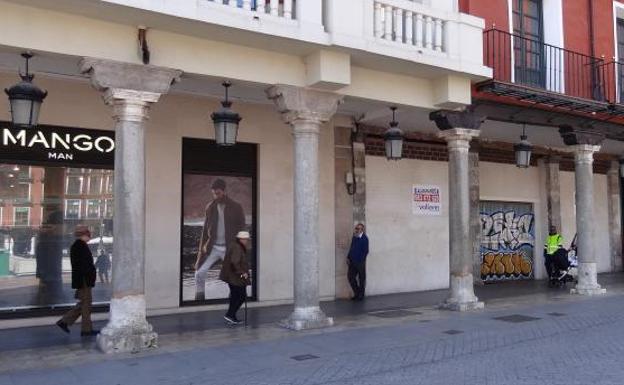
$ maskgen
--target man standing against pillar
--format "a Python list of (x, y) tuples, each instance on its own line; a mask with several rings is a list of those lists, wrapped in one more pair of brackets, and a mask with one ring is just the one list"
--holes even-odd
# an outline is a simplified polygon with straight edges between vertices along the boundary
[(363, 300), (365, 295), (366, 275), (366, 260), (369, 250), (369, 242), (365, 232), (363, 223), (358, 223), (355, 227), (353, 236), (349, 252), (347, 256), (348, 272), (348, 279), (354, 294), (351, 300), (359, 301)]

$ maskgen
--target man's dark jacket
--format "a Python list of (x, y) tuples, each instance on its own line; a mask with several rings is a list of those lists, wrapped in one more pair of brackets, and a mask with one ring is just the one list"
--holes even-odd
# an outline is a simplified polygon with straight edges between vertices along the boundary
[(72, 269), (72, 289), (80, 289), (86, 287), (94, 287), (96, 279), (96, 271), (93, 260), (92, 254), (88, 246), (84, 241), (77, 239), (72, 245), (70, 249), (70, 258)]
[(355, 263), (364, 263), (369, 251), (369, 243), (366, 234), (362, 234), (362, 237), (353, 236), (350, 248), (348, 255), (349, 260)]
[[(217, 202), (214, 200), (207, 205), (205, 213), (205, 219), (202, 231), (196, 263), (196, 266), (201, 266), (211, 252), (216, 240), (218, 223), (218, 213)], [(228, 197), (226, 195), (221, 202), (225, 205), (224, 210), (225, 232), (225, 241), (228, 246), (236, 240), (236, 236), (238, 232), (244, 230), (245, 224), (245, 219), (243, 210), (241, 205)]]

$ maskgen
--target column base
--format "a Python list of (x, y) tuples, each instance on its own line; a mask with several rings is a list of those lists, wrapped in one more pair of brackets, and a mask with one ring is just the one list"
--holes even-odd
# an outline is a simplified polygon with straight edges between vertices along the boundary
[(473, 274), (467, 274), (463, 275), (455, 274), (456, 275), (451, 274), (450, 279), (450, 297), (443, 303), (439, 305), (439, 308), (447, 310), (458, 311), (467, 311), (483, 309), (484, 307), (484, 302), (480, 302), (474, 293), (474, 289)]
[(587, 295), (598, 295), (606, 293), (606, 289), (600, 286), (597, 281), (597, 267), (595, 262), (581, 262), (578, 266), (578, 282), (576, 286), (570, 290), (570, 294)]
[(334, 326), (333, 317), (327, 317), (321, 309), (317, 306), (315, 307), (296, 307), (292, 314), (287, 318), (279, 322), (279, 325), (285, 328), (298, 331), (301, 330), (322, 328)]
[(605, 288), (601, 288), (599, 284), (597, 287), (591, 288), (581, 288), (577, 286), (574, 288), (570, 289), (570, 293), (572, 294), (585, 295), (598, 295), (607, 293)]
[(449, 299), (439, 305), (439, 308), (444, 310), (457, 311), (463, 312), (468, 311), (479, 310), (484, 309), (485, 303), (480, 301), (475, 297), (475, 301), (464, 302), (460, 302), (454, 299)]
[(110, 306), (111, 307), (109, 323), (101, 331), (97, 338), (97, 344), (100, 350), (106, 353), (136, 352), (147, 349), (157, 347), (157, 333), (154, 332), (152, 327), (147, 321), (145, 315), (145, 301), (143, 295), (136, 295), (120, 298), (112, 298)]

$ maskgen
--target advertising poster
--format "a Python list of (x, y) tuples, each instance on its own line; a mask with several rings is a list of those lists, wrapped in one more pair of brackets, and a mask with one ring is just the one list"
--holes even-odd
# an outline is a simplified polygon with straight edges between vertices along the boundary
[(412, 214), (419, 215), (436, 216), (441, 214), (441, 204), (440, 187), (431, 185), (413, 185), (412, 192)]
[[(219, 279), (223, 259), (228, 250), (236, 240), (236, 234), (240, 231), (247, 231), (251, 234), (252, 240), (248, 255), (251, 268), (250, 275), (254, 284), (256, 279), (255, 262), (255, 246), (256, 242), (254, 214), (255, 210), (255, 162), (247, 163), (241, 161), (240, 152), (250, 148), (241, 143), (229, 148), (217, 148), (214, 142), (206, 140), (185, 139), (184, 146), (185, 168), (183, 174), (182, 232), (181, 241), (181, 304), (197, 304), (226, 301), (229, 295), (228, 285)], [(198, 164), (188, 164), (193, 159), (197, 159), (192, 153), (201, 153), (202, 161)], [(255, 284), (247, 288), (249, 297), (255, 298)], [(255, 146), (249, 155), (250, 159), (255, 156)], [(229, 157), (232, 162), (223, 162)], [(219, 158), (211, 162), (211, 157)]]

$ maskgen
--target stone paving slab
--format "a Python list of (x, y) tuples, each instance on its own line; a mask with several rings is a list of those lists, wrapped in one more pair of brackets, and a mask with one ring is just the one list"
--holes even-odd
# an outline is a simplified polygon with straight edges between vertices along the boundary
[[(201, 331), (161, 334), (161, 348), (137, 354), (103, 355), (87, 343), (0, 352), (0, 384), (493, 384), (565, 383), (559, 380), (563, 374), (567, 383), (622, 384), (623, 381), (611, 382), (618, 375), (624, 379), (624, 365), (617, 366), (611, 356), (624, 357), (624, 285), (613, 286), (606, 295), (594, 298), (571, 296), (564, 292), (552, 292), (546, 296), (522, 296), (489, 300), (486, 310), (467, 314), (441, 311), (429, 306), (405, 309), (420, 313), (398, 318), (380, 318), (366, 313), (337, 318), (337, 327), (315, 331), (293, 332), (266, 323), (255, 328), (220, 328)], [(539, 319), (515, 324), (494, 319), (501, 316), (520, 315)], [(291, 358), (298, 355), (315, 355), (317, 358), (298, 362)], [(590, 374), (581, 373), (581, 367), (600, 367), (600, 374), (589, 371)], [(558, 358), (575, 367), (567, 370)], [(458, 334), (444, 334), (450, 330), (462, 331)], [(591, 372), (599, 380), (589, 381)]]

